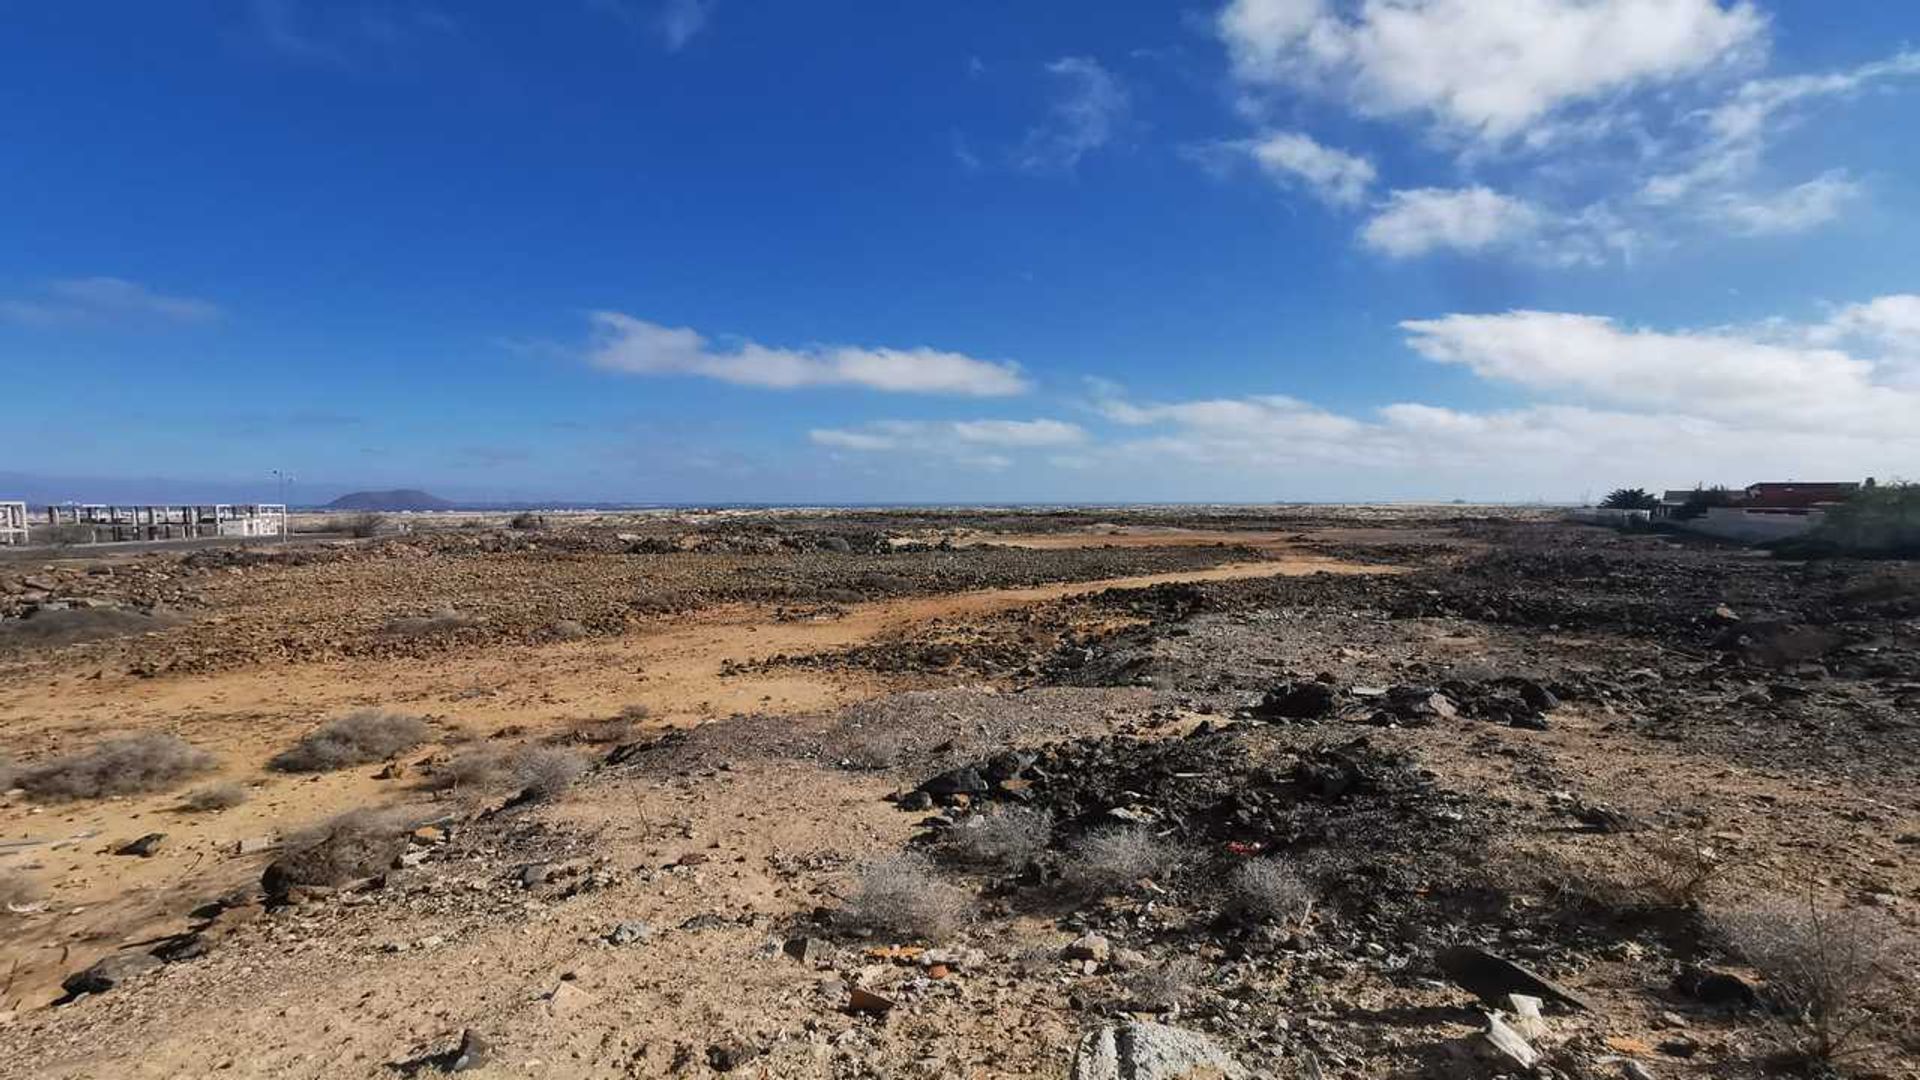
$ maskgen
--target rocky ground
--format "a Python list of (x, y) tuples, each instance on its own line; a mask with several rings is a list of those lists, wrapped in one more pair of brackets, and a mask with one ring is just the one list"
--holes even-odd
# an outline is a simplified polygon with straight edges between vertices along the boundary
[[(441, 534), (241, 555), (144, 556), (112, 568), (24, 566), (0, 583), (9, 611), (111, 611), (169, 621), (75, 641), (15, 640), (11, 670), (56, 688), (33, 707), (71, 700), (77, 719), (8, 713), (3, 744), (25, 767), (127, 722), (185, 733), (256, 790), (247, 806), (182, 817), (177, 792), (52, 805), (15, 791), (0, 808), (0, 866), (36, 892), (5, 919), (0, 1074), (26, 1076), (227, 1075), (880, 1076), (1758, 1076), (1810, 1071), (1780, 1052), (1806, 1033), (1783, 1007), (1793, 980), (1740, 934), (1758, 915), (1816, 911), (1849, 947), (1822, 967), (1849, 988), (1845, 1022), (1864, 1022), (1838, 1065), (1856, 1076), (1920, 1076), (1909, 952), (1920, 894), (1920, 568), (1901, 563), (1787, 563), (1732, 549), (1488, 515), (1315, 511), (1193, 517), (879, 516)], [(235, 722), (283, 744), (329, 702), (426, 712), (430, 735), (395, 758), (310, 778), (259, 773), (265, 753)], [(472, 743), (577, 752), (592, 770), (552, 798), (446, 786)], [(312, 849), (298, 827), (366, 803), (392, 809), (331, 884), (287, 884), (285, 868)], [(434, 616), (445, 605), (481, 621), (393, 638), (392, 619)], [(305, 616), (271, 635), (235, 605), (267, 598)], [(150, 857), (109, 853), (152, 831), (172, 833)], [(296, 685), (305, 704), (281, 702), (268, 684)], [(641, 612), (635, 595), (685, 598)]]

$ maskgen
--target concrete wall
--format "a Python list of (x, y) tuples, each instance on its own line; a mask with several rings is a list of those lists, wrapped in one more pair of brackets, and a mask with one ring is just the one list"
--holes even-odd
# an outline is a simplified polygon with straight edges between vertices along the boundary
[(1735, 507), (1716, 507), (1699, 517), (1689, 520), (1670, 520), (1666, 522), (1680, 529), (1744, 543), (1762, 543), (1804, 535), (1817, 527), (1824, 518), (1824, 514), (1816, 510), (1801, 514), (1771, 513), (1746, 510)]

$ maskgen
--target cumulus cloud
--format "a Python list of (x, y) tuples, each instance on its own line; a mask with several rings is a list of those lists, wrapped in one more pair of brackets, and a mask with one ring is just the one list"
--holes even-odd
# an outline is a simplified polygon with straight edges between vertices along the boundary
[(1054, 84), (1055, 94), (1045, 120), (1029, 130), (1014, 158), (1019, 168), (1033, 172), (1072, 171), (1087, 154), (1104, 146), (1115, 138), (1129, 111), (1131, 102), (1127, 91), (1115, 75), (1091, 57), (1063, 57), (1046, 65), (1045, 71)]
[(30, 325), (133, 323), (167, 322), (185, 324), (215, 322), (223, 315), (219, 306), (206, 300), (164, 294), (138, 283), (116, 277), (100, 276), (49, 281), (38, 295), (24, 298), (0, 299), (0, 320)]
[(1376, 178), (1375, 166), (1365, 158), (1323, 145), (1306, 134), (1295, 132), (1278, 132), (1241, 144), (1269, 177), (1282, 184), (1301, 184), (1322, 200), (1336, 206), (1355, 206), (1364, 201)]
[(1430, 188), (1392, 192), (1385, 205), (1363, 226), (1360, 234), (1363, 245), (1394, 258), (1406, 258), (1441, 250), (1474, 253), (1510, 246), (1534, 234), (1542, 225), (1542, 212), (1525, 202), (1482, 186), (1455, 190)]
[(1589, 486), (1624, 483), (1679, 486), (1702, 482), (1744, 483), (1771, 475), (1838, 477), (1895, 474), (1920, 453), (1920, 380), (1912, 379), (1920, 353), (1920, 295), (1901, 294), (1841, 307), (1807, 324), (1776, 320), (1756, 327), (1665, 330), (1629, 327), (1593, 314), (1531, 311), (1454, 315), (1403, 323), (1413, 352), (1431, 362), (1460, 366), (1483, 379), (1521, 388), (1536, 400), (1517, 407), (1479, 412), (1406, 401), (1351, 415), (1281, 395), (1141, 403), (1110, 383), (1093, 386), (1093, 410), (1119, 425), (1119, 439), (1077, 452), (1118, 476), (1186, 483), (1197, 498), (1222, 477), (1237, 485), (1313, 484), (1316, 497), (1353, 497), (1391, 484), (1432, 495), (1452, 490), (1483, 494), (1570, 496)]
[(668, 0), (659, 14), (659, 30), (669, 51), (678, 51), (706, 26), (710, 18), (713, 5), (712, 0)]
[(851, 385), (886, 392), (986, 397), (1017, 395), (1031, 388), (1016, 364), (984, 360), (924, 347), (907, 349), (842, 346), (816, 346), (800, 349), (767, 347), (748, 341), (720, 349), (694, 329), (663, 326), (617, 312), (601, 311), (592, 314), (593, 333), (587, 356), (593, 366), (630, 374), (698, 376), (741, 385), (777, 389)]
[(1510, 0), (1496, 5), (1475, 0), (1406, 0), (1344, 4), (1328, 0), (1230, 0), (1216, 21), (1237, 76), (1249, 85), (1299, 87), (1331, 93), (1369, 115), (1420, 114), (1473, 139), (1506, 141), (1568, 106), (1638, 88), (1692, 77), (1764, 48), (1768, 23), (1750, 4), (1700, 0)]
[(894, 452), (938, 457), (976, 466), (1003, 468), (1014, 463), (1006, 453), (1077, 446), (1088, 439), (1087, 431), (1073, 423), (1043, 418), (1031, 420), (984, 419), (953, 421), (879, 420), (853, 429), (813, 429), (808, 436), (813, 443), (835, 449), (862, 452)]

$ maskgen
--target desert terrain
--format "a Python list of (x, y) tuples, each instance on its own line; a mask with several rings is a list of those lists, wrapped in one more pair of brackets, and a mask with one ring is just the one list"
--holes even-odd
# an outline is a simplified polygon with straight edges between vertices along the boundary
[[(1920, 1075), (1909, 942), (1920, 918), (1920, 570), (1903, 561), (1789, 561), (1730, 546), (1565, 524), (1546, 512), (1467, 507), (868, 511), (419, 516), (373, 537), (130, 553), (72, 547), (0, 564), (0, 1077), (260, 1076), (1277, 1077)], [(1810, 1019), (1767, 941), (1821, 931), (1832, 1007)]]

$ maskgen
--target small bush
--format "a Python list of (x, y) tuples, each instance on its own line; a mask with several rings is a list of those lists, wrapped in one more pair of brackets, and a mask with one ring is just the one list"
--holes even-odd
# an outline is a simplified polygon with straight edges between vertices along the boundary
[(584, 719), (575, 722), (568, 733), (558, 737), (559, 740), (594, 745), (613, 745), (627, 743), (633, 740), (635, 724), (623, 715), (609, 718)]
[(1810, 897), (1800, 902), (1777, 899), (1721, 916), (1717, 925), (1728, 943), (1765, 978), (1768, 995), (1782, 1011), (1777, 1030), (1784, 1050), (1807, 1061), (1834, 1062), (1857, 1054), (1873, 1045), (1884, 1012), (1889, 1011), (1900, 980), (1912, 958), (1911, 944), (1900, 925), (1878, 911), (1862, 908), (1844, 909), (1823, 908)]
[(860, 872), (855, 892), (845, 907), (845, 920), (856, 928), (898, 939), (940, 942), (952, 936), (968, 921), (972, 902), (964, 892), (940, 880), (925, 860), (911, 855), (901, 855), (870, 864)]
[(284, 896), (292, 886), (335, 886), (380, 874), (391, 866), (407, 846), (405, 834), (412, 822), (399, 814), (363, 810), (349, 813), (288, 839), (279, 857), (264, 872), (261, 885), (269, 895)]
[(1021, 871), (1047, 848), (1052, 833), (1052, 818), (1047, 812), (1014, 807), (970, 815), (948, 830), (940, 849), (942, 857), (965, 865), (983, 867), (1009, 872)]
[(120, 608), (78, 608), (61, 610), (41, 608), (22, 618), (0, 620), (0, 648), (38, 649), (147, 633), (177, 625), (181, 620), (177, 616), (157, 611), (152, 613)]
[(1624, 885), (1627, 897), (1644, 906), (1681, 909), (1696, 907), (1704, 900), (1724, 867), (1723, 861), (1713, 851), (1682, 837), (1667, 837), (1649, 834), (1630, 834), (1628, 845), (1634, 855), (1633, 866)]
[(548, 526), (544, 516), (528, 511), (524, 511), (514, 515), (508, 522), (508, 528), (516, 530), (543, 530)]
[(0, 917), (13, 913), (14, 909), (25, 908), (32, 904), (39, 898), (40, 892), (36, 885), (23, 874), (12, 870), (0, 870)]
[(240, 783), (233, 781), (224, 781), (196, 789), (183, 798), (182, 809), (194, 812), (208, 812), (229, 809), (243, 804), (250, 796), (248, 789)]
[(21, 771), (13, 782), (37, 799), (60, 800), (135, 794), (163, 790), (216, 767), (216, 757), (170, 734), (149, 733), (106, 741), (85, 752), (56, 759)]
[(548, 636), (551, 640), (564, 642), (581, 640), (591, 636), (591, 632), (585, 624), (573, 619), (560, 619), (551, 624), (548, 629)]
[(447, 606), (425, 616), (404, 616), (395, 618), (386, 623), (385, 632), (395, 637), (422, 637), (438, 635), (474, 626), (479, 620)]
[(321, 772), (386, 760), (395, 754), (419, 745), (428, 738), (429, 730), (425, 723), (416, 718), (386, 711), (368, 709), (358, 711), (325, 723), (268, 762), (276, 770), (291, 772)]
[(566, 750), (550, 747), (529, 747), (517, 752), (512, 763), (512, 773), (523, 800), (537, 802), (551, 801), (562, 795), (586, 771), (587, 763), (580, 755)]
[(1085, 894), (1097, 896), (1117, 895), (1132, 890), (1140, 881), (1164, 876), (1176, 868), (1181, 861), (1177, 849), (1148, 830), (1140, 827), (1116, 827), (1091, 832), (1080, 840), (1063, 869), (1063, 881)]
[(544, 802), (560, 797), (586, 770), (587, 762), (580, 754), (554, 747), (480, 747), (454, 756), (435, 776), (435, 786), (445, 789), (485, 792), (516, 791), (525, 801)]
[(375, 513), (362, 513), (349, 516), (343, 524), (349, 535), (356, 538), (371, 538), (377, 536), (385, 526), (385, 516)]
[(1235, 917), (1254, 922), (1278, 922), (1298, 925), (1310, 914), (1316, 899), (1315, 889), (1307, 877), (1294, 868), (1273, 857), (1246, 861), (1237, 866), (1228, 879), (1228, 909)]

